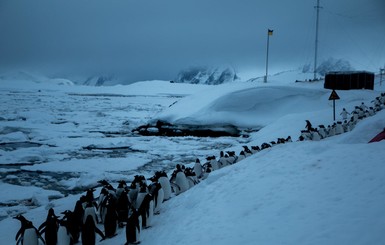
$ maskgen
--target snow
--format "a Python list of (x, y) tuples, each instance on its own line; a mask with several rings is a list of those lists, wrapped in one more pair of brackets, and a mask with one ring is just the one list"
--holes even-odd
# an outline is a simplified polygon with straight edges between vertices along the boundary
[[(98, 180), (107, 179), (115, 183), (120, 179), (132, 180), (135, 174), (150, 176), (158, 169), (172, 170), (177, 163), (192, 164), (197, 157), (203, 161), (207, 155), (219, 155), (220, 150), (242, 151), (242, 145), (257, 145), (291, 135), (294, 142), (275, 146), (255, 154), (235, 164), (213, 172), (196, 186), (164, 203), (160, 215), (155, 216), (153, 226), (141, 233), (141, 244), (268, 244), (384, 244), (385, 173), (385, 142), (366, 143), (385, 128), (385, 109), (359, 122), (353, 131), (318, 141), (296, 142), (305, 125), (305, 120), (310, 120), (314, 126), (333, 124), (332, 102), (327, 100), (331, 91), (323, 89), (323, 82), (294, 83), (295, 71), (271, 77), (268, 83), (254, 82), (240, 82), (214, 86), (170, 83), (163, 81), (140, 82), (126, 86), (92, 87), (74, 85), (70, 82), (38, 83), (27, 78), (21, 81), (3, 79), (0, 85), (1, 101), (0, 143), (36, 142), (41, 145), (18, 146), (13, 150), (0, 148), (0, 204), (12, 203), (12, 206), (0, 205), (0, 235), (4, 244), (12, 244), (20, 223), (11, 218), (21, 212), (37, 226), (43, 222), (50, 207), (54, 207), (56, 214), (68, 209), (72, 210), (81, 194), (62, 193), (63, 189), (74, 190), (95, 186)], [(159, 118), (174, 123), (199, 124), (232, 124), (241, 128), (247, 127), (261, 129), (250, 133), (249, 138), (141, 137), (129, 134), (114, 135), (113, 132), (128, 132), (136, 126)], [(367, 105), (385, 89), (375, 84), (375, 90), (337, 91), (341, 99), (336, 102), (337, 120), (343, 107), (350, 112), (363, 101)], [(125, 243), (125, 230), (119, 228), (117, 236), (97, 243), (109, 245)], [(119, 147), (127, 147), (125, 152), (110, 150)], [(30, 179), (22, 176), (35, 173)], [(15, 163), (32, 163), (20, 166)]]

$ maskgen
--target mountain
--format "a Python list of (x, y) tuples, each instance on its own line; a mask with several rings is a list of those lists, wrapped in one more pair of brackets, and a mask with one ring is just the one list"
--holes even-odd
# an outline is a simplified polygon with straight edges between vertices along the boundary
[[(322, 61), (320, 65), (317, 68), (318, 75), (325, 76), (325, 74), (329, 72), (344, 71), (352, 71), (356, 69), (350, 64), (351, 63), (347, 60), (342, 59), (338, 59), (331, 57), (326, 60)], [(302, 71), (304, 73), (309, 73), (313, 72), (311, 64), (307, 64), (303, 66)]]
[(190, 67), (190, 68), (180, 71), (176, 79), (177, 84), (178, 83), (203, 84), (210, 85), (215, 85), (227, 83), (235, 81), (239, 79), (235, 71), (232, 67), (218, 67), (214, 68), (210, 67)]

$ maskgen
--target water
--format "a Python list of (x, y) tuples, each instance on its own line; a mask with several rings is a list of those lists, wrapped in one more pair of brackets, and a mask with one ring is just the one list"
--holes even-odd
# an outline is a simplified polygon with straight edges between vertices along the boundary
[[(0, 167), (6, 171), (0, 171), (0, 182), (23, 186), (36, 186), (44, 189), (58, 191), (64, 195), (82, 193), (84, 188), (69, 188), (61, 183), (71, 179), (78, 178), (81, 174), (75, 170), (68, 172), (38, 171), (28, 171), (22, 167), (38, 164), (42, 164), (53, 161), (65, 161), (77, 159), (91, 159), (126, 158), (133, 154), (150, 159), (148, 163), (129, 171), (109, 172), (126, 176), (129, 182), (131, 176), (138, 174), (150, 176), (156, 171), (163, 170), (170, 173), (177, 164), (188, 164), (194, 162), (197, 157), (202, 160), (209, 155), (219, 155), (219, 151), (235, 145), (246, 144), (250, 139), (243, 137), (221, 137), (217, 138), (203, 137), (189, 137), (139, 136), (132, 133), (132, 129), (145, 124), (160, 112), (183, 96), (164, 95), (156, 96), (131, 96), (108, 94), (65, 93), (60, 91), (12, 92), (0, 90), (0, 104), (7, 105), (0, 108), (1, 117), (0, 124)], [(0, 209), (5, 208), (10, 215), (9, 207), (15, 207), (20, 211), (24, 207), (34, 207), (30, 200), (0, 203)]]

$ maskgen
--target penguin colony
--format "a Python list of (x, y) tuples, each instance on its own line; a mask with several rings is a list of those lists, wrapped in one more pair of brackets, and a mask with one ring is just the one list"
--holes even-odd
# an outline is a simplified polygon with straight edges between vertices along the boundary
[[(245, 158), (262, 150), (292, 141), (290, 135), (286, 138), (278, 138), (276, 142), (264, 143), (260, 146), (251, 146), (251, 150), (247, 146), (243, 146), (243, 150), (238, 155), (233, 151), (221, 152), (218, 159), (214, 156), (207, 156), (203, 166), (198, 158), (192, 168), (187, 168), (183, 165), (177, 164), (169, 180), (166, 172), (158, 171), (149, 179), (152, 183), (148, 184), (146, 178), (142, 175), (136, 175), (129, 186), (124, 180), (119, 181), (116, 189), (106, 180), (97, 181), (102, 187), (98, 198), (94, 197), (95, 188), (88, 189), (75, 204), (73, 211), (67, 210), (61, 213), (63, 217), (56, 216), (53, 208), (49, 208), (46, 220), (37, 228), (21, 214), (13, 218), (20, 221), (21, 227), (15, 236), (16, 244), (29, 245), (39, 245), (39, 240), (48, 245), (72, 245), (80, 242), (85, 245), (95, 245), (98, 235), (101, 241), (115, 236), (118, 229), (125, 227), (126, 239), (126, 244), (140, 244), (140, 234), (142, 230), (151, 227), (154, 215), (160, 214), (162, 203), (175, 195), (181, 194), (208, 177), (211, 172), (230, 165), (236, 164)], [(345, 123), (339, 128), (340, 122), (327, 129), (322, 125), (317, 129), (312, 128), (311, 124), (307, 119), (306, 130), (302, 131), (298, 141), (309, 140), (318, 140), (352, 130), (358, 121), (385, 108), (385, 93), (383, 93), (373, 101), (374, 107), (370, 107), (363, 115), (356, 117), (355, 114), (359, 114), (357, 110), (365, 110), (363, 103), (352, 112), (351, 124), (345, 125)], [(104, 226), (104, 234), (97, 226)]]
[[(351, 113), (347, 112), (344, 107), (343, 110), (340, 114), (343, 121), (338, 121), (326, 127), (323, 125), (319, 125), (318, 128), (313, 128), (310, 122), (306, 119), (306, 130), (302, 130), (300, 135), (298, 141), (309, 140), (318, 141), (325, 138), (344, 133), (348, 132), (354, 129), (355, 125), (361, 120), (374, 115), (378, 112), (385, 108), (385, 93), (381, 93), (381, 95), (375, 98), (372, 102), (371, 100), (372, 106), (368, 107), (362, 102), (360, 106), (355, 106), (355, 109)], [(349, 114), (351, 115), (350, 120), (347, 120)]]

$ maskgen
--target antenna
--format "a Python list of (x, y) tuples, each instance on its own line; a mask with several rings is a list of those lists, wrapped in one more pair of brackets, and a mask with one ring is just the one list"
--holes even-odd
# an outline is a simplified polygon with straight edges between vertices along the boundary
[(316, 19), (316, 26), (315, 43), (315, 48), (314, 65), (314, 80), (316, 80), (317, 76), (317, 65), (318, 47), (318, 38), (319, 20), (319, 11), (321, 7), (320, 6), (320, 0), (317, 0), (317, 6), (315, 6), (316, 10), (317, 10)]

